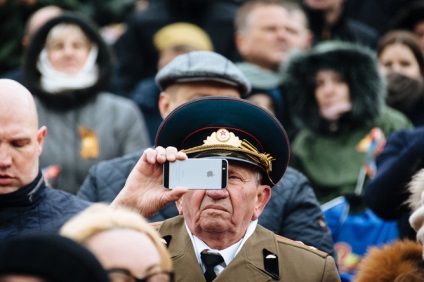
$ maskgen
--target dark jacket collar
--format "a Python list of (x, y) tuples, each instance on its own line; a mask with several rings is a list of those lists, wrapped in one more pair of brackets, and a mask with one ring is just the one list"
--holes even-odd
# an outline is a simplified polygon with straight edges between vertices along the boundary
[(2, 195), (0, 195), (0, 207), (21, 207), (34, 205), (40, 201), (45, 187), (44, 182), (41, 171), (40, 171), (34, 181), (27, 185), (14, 192)]

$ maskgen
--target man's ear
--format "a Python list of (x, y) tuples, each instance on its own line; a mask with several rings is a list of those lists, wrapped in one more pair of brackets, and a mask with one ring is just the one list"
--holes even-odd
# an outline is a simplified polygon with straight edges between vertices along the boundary
[(171, 97), (165, 92), (161, 92), (159, 98), (158, 105), (160, 114), (161, 114), (162, 119), (164, 119), (170, 111), (171, 105), (171, 100), (170, 102)]
[(257, 195), (255, 205), (254, 212), (252, 216), (252, 220), (254, 220), (258, 219), (263, 210), (270, 199), (271, 197), (271, 187), (268, 185), (259, 185), (257, 189)]
[(243, 57), (246, 53), (245, 48), (246, 50), (245, 45), (246, 47), (245, 40), (246, 42), (245, 38), (242, 33), (238, 32), (235, 35), (235, 44), (238, 51)]
[(47, 128), (46, 126), (42, 126), (38, 131), (37, 134), (37, 138), (38, 154), (41, 155), (43, 147), (45, 136), (46, 138), (47, 132)]

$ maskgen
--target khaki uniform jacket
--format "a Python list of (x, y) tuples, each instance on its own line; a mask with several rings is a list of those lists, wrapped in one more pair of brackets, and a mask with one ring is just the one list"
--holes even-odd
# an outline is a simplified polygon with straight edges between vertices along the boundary
[[(284, 281), (303, 282), (326, 281), (341, 281), (333, 259), (329, 254), (314, 250), (309, 247), (282, 237), (277, 236), (270, 231), (258, 225), (255, 231), (245, 243), (243, 247), (232, 261), (221, 273), (214, 281), (218, 282), (223, 281), (227, 282), (234, 281), (252, 281), (256, 282), (261, 281)], [(203, 272), (197, 260), (192, 243), (184, 224), (184, 220), (182, 216), (178, 216), (165, 221), (158, 227), (158, 231), (168, 243), (168, 249), (171, 255), (173, 262), (175, 274), (175, 281), (188, 281), (193, 282), (205, 281)]]

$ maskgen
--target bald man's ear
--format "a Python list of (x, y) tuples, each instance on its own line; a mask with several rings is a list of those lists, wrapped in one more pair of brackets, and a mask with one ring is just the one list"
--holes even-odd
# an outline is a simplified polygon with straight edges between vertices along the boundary
[(47, 132), (47, 128), (46, 126), (42, 126), (38, 131), (37, 136), (38, 154), (41, 155), (43, 147), (45, 136), (46, 138)]
[(165, 92), (161, 92), (159, 98), (158, 105), (159, 109), (162, 119), (164, 119), (172, 109), (171, 108), (171, 97)]

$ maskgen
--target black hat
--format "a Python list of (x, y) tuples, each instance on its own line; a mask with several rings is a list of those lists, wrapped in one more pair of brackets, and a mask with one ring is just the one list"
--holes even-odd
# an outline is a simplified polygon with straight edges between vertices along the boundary
[(174, 109), (164, 120), (160, 126), (156, 138), (156, 146), (173, 146), (187, 153), (189, 157), (206, 157), (217, 156), (227, 159), (250, 163), (262, 169), (266, 183), (273, 186), (283, 177), (289, 161), (289, 142), (284, 128), (273, 114), (248, 100), (230, 97), (209, 96), (191, 100)]
[(68, 238), (55, 234), (40, 234), (36, 235), (31, 235), (5, 240), (0, 243), (0, 276), (12, 274), (23, 275), (33, 275), (52, 282), (94, 282), (105, 282), (109, 281), (108, 275), (94, 255), (88, 249), (76, 242)]
[(188, 53), (180, 55), (175, 58), (158, 72), (155, 78), (157, 85), (163, 90), (174, 83), (183, 82), (208, 81), (214, 81), (226, 84), (234, 87), (239, 90), (241, 96), (245, 96), (250, 91), (251, 87), (250, 83), (238, 68), (229, 60), (220, 54), (210, 51), (193, 51)]

